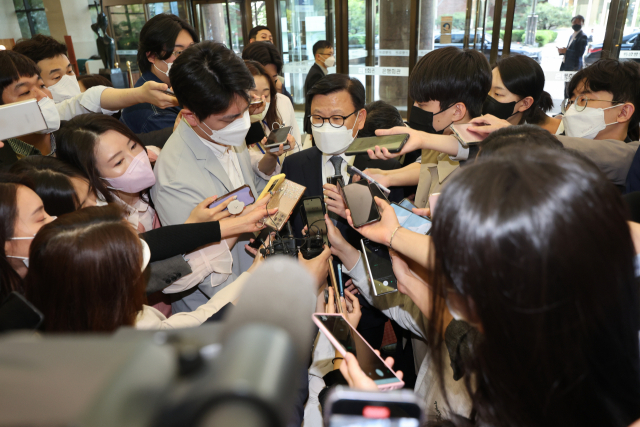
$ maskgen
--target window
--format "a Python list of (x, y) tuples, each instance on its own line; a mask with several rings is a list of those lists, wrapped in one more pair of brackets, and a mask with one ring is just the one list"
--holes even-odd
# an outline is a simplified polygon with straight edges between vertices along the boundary
[(21, 32), (22, 38), (30, 38), (37, 34), (50, 35), (50, 32), (44, 7), (43, 0), (13, 0)]

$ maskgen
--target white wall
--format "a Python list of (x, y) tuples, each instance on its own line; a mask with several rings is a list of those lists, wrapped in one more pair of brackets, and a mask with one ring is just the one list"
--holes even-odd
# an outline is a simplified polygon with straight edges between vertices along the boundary
[(64, 35), (71, 35), (77, 59), (86, 59), (93, 55), (98, 55), (94, 32), (90, 29), (91, 23), (91, 17), (87, 0), (43, 0), (45, 8), (51, 36), (57, 40), (64, 43)]
[(4, 0), (0, 0), (0, 39), (8, 39), (13, 38), (16, 42), (22, 37), (17, 17), (13, 3), (13, 1)]

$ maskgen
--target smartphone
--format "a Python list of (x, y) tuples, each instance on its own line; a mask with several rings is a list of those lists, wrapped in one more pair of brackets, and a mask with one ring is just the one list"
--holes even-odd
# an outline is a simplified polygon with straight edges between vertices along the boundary
[(374, 200), (373, 195), (369, 186), (357, 183), (353, 183), (346, 186), (338, 186), (339, 191), (345, 201), (348, 209), (350, 210), (353, 223), (356, 228), (361, 226), (367, 224), (380, 220), (380, 214), (377, 205)]
[(417, 208), (414, 203), (410, 200), (406, 198), (399, 203), (399, 205), (411, 211), (413, 208)]
[(375, 180), (369, 176), (365, 174), (357, 168), (353, 166), (347, 166), (347, 172), (352, 175), (355, 174), (359, 176), (363, 179), (371, 183), (375, 183), (384, 193), (389, 194), (390, 190), (380, 184)]
[[(368, 184), (371, 192), (374, 197), (377, 197), (381, 199), (387, 201), (385, 202), (390, 203), (384, 192), (382, 190), (376, 183), (370, 182)], [(363, 181), (368, 182), (365, 180), (360, 180)], [(374, 201), (375, 203), (375, 198)]]
[(345, 153), (347, 155), (366, 154), (368, 149), (375, 150), (375, 146), (384, 147), (391, 153), (396, 153), (400, 151), (409, 138), (409, 134), (396, 134), (398, 135), (378, 136), (372, 137), (356, 138)]
[(324, 203), (321, 197), (316, 196), (314, 197), (309, 197), (302, 199), (302, 216), (307, 226), (309, 236), (313, 236), (320, 234), (323, 238), (324, 243), (328, 245), (328, 240), (327, 229), (324, 216), (326, 212)]
[(259, 201), (263, 198), (272, 191), (273, 191), (278, 188), (278, 186), (282, 184), (285, 180), (285, 174), (280, 174), (272, 177), (263, 190), (258, 198)]
[(0, 332), (19, 330), (29, 330), (36, 331), (44, 320), (44, 315), (22, 295), (16, 292), (11, 292), (5, 299), (0, 306)]
[(367, 272), (375, 295), (379, 296), (397, 291), (397, 281), (392, 268), (392, 262), (387, 247), (367, 239), (361, 239), (361, 243)]
[(250, 187), (248, 185), (244, 185), (232, 191), (214, 201), (209, 207), (210, 209), (215, 207), (219, 205), (231, 197), (237, 196), (237, 200), (243, 202), (247, 206), (255, 202), (255, 198)]
[(334, 175), (336, 176), (327, 177), (326, 179), (328, 184), (331, 184), (336, 186), (337, 188), (338, 184), (338, 180), (343, 187), (344, 187), (345, 183), (344, 185), (343, 177), (339, 175)]
[(425, 235), (429, 233), (431, 229), (432, 223), (428, 218), (420, 216), (405, 208), (395, 203), (390, 203), (395, 212), (399, 223), (403, 227), (414, 232)]
[(472, 126), (478, 126), (470, 123), (465, 124), (452, 124), (450, 127), (453, 133), (454, 137), (456, 137), (463, 147), (468, 148), (468, 145), (474, 145), (485, 139), (486, 135), (482, 135), (475, 132), (470, 131), (468, 128)]
[(327, 314), (315, 313), (312, 317), (314, 322), (334, 346), (343, 356), (350, 352), (355, 355), (361, 368), (365, 374), (375, 382), (379, 389), (384, 390), (390, 390), (404, 387), (404, 382), (396, 376), (394, 372), (386, 366), (381, 357), (376, 354), (372, 348), (352, 326), (348, 322), (342, 314)]
[(280, 144), (284, 144), (284, 149), (289, 149), (290, 145), (287, 140), (287, 136), (290, 134), (292, 127), (290, 126), (285, 126), (271, 132), (268, 137), (264, 148), (271, 152), (278, 152)]
[(400, 390), (388, 393), (383, 393), (357, 390), (342, 386), (338, 386), (328, 395), (324, 407), (324, 427), (331, 427), (419, 427), (423, 425), (424, 410), (422, 401), (411, 390)]
[(4, 140), (15, 137), (28, 134), (47, 129), (47, 125), (36, 99), (29, 99), (31, 100), (22, 101), (8, 104), (0, 105), (0, 140)]

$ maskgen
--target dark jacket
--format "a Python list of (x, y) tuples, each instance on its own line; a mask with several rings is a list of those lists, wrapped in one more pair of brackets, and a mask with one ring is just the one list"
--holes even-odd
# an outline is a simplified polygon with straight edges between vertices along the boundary
[(305, 96), (309, 89), (310, 89), (321, 79), (325, 76), (325, 74), (320, 66), (315, 62), (310, 69), (305, 80), (304, 89)]
[[(581, 30), (576, 36), (572, 43), (568, 46), (565, 55), (565, 59), (560, 68), (561, 71), (577, 71), (583, 68), (583, 57), (588, 41), (587, 35)], [(570, 36), (569, 42), (571, 40)]]
[[(169, 127), (173, 128), (177, 116), (181, 109), (180, 107), (171, 107), (162, 109), (149, 103), (141, 103), (123, 109), (120, 119), (126, 125), (135, 133), (144, 133)], [(141, 86), (148, 81), (164, 83), (150, 71), (144, 73), (135, 84), (136, 88)]]

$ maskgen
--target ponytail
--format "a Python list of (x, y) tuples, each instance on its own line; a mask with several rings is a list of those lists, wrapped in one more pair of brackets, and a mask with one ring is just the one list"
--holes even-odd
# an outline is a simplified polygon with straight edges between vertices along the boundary
[(546, 113), (552, 109), (554, 105), (553, 101), (550, 94), (543, 90), (539, 98), (523, 115), (523, 120), (526, 119), (527, 123), (539, 125), (544, 122), (545, 118), (547, 117)]

